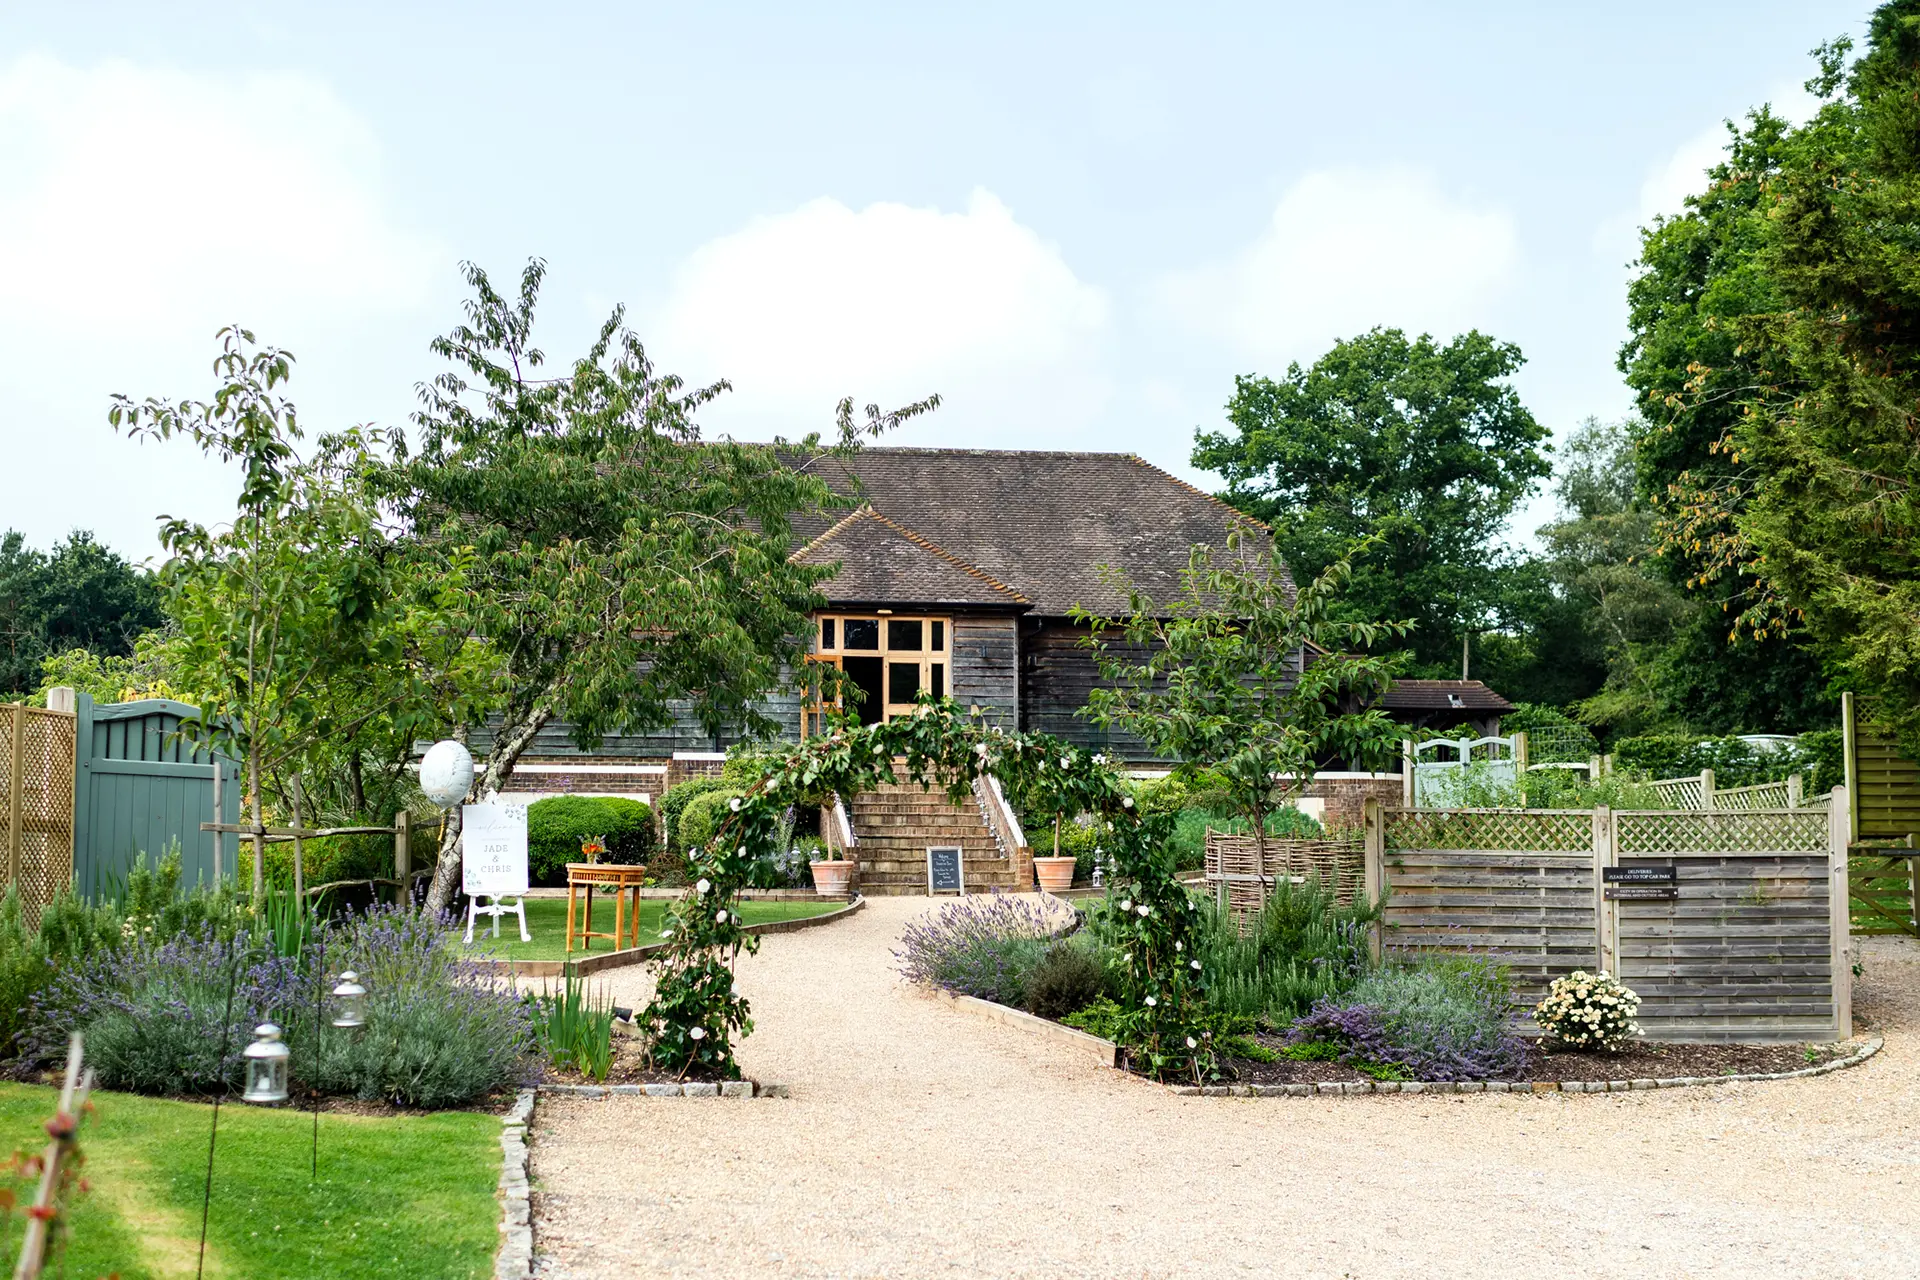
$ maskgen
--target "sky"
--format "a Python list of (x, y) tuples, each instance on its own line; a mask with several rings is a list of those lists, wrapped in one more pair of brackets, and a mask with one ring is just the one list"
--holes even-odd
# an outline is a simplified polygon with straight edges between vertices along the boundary
[[(1638, 226), (1679, 209), (1723, 144), (1724, 121), (1764, 102), (1800, 118), (1813, 46), (1862, 29), (1868, 0), (1719, 3), (1054, 5), (13, 4), (0, 16), (0, 519), (41, 547), (86, 528), (137, 561), (158, 555), (159, 517), (229, 518), (238, 477), (184, 441), (130, 441), (107, 424), (111, 396), (208, 397), (218, 329), (236, 322), (297, 357), (290, 389), (308, 434), (360, 423), (402, 425), (439, 365), (427, 343), (461, 319), (463, 260), (509, 284), (530, 256), (549, 263), (538, 338), (552, 362), (571, 360), (618, 305), (663, 370), (733, 388), (704, 414), (707, 432), (758, 440), (828, 428), (839, 397), (890, 407), (938, 392), (944, 406), (894, 435), (897, 444), (1130, 451), (1210, 489), (1220, 481), (1187, 465), (1195, 430), (1221, 427), (1235, 374), (1278, 374), (1377, 324), (1446, 337), (1476, 327), (1523, 349), (1522, 400), (1555, 434), (1632, 408), (1615, 365)], [(1520, 544), (1553, 510), (1543, 494), (1513, 521)]]

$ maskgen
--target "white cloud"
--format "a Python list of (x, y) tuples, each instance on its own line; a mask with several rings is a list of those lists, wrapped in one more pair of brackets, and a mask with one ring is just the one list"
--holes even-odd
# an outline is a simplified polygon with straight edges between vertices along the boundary
[(976, 190), (962, 213), (879, 202), (857, 211), (825, 197), (705, 243), (686, 260), (646, 330), (666, 366), (691, 378), (727, 377), (735, 388), (708, 420), (737, 434), (797, 433), (826, 426), (831, 405), (845, 395), (890, 406), (938, 391), (946, 403), (923, 430), (932, 437), (983, 444), (1028, 439), (1037, 426), (1065, 433), (1089, 418), (1107, 392), (1096, 362), (1109, 315), (1104, 294), (1079, 279), (1060, 255), (988, 191)]
[[(370, 403), (376, 322), (418, 312), (453, 282), (451, 255), (432, 240), (396, 225), (383, 199), (379, 149), (371, 129), (320, 80), (305, 74), (197, 75), (109, 60), (86, 68), (36, 54), (0, 66), (0, 337), (10, 356), (0, 367), (0, 445), (14, 464), (89, 490), (90, 502), (75, 505), (59, 482), (19, 496), (3, 519), (42, 545), (75, 525), (96, 527), (111, 544), (141, 557), (153, 551), (153, 516), (163, 510), (215, 519), (226, 511), (232, 478), (182, 443), (142, 448), (114, 438), (104, 421), (111, 392), (206, 395), (216, 328), (237, 321), (302, 357), (293, 391), (311, 428), (367, 420), (391, 405)], [(421, 338), (407, 350), (417, 365)]]
[(1477, 209), (1448, 196), (1430, 177), (1407, 170), (1370, 171), (1344, 170), (1312, 172), (1294, 183), (1281, 198), (1264, 233), (1233, 258), (1170, 277), (1161, 287), (1159, 300), (1199, 333), (1236, 344), (1246, 355), (1264, 360), (1312, 358), (1337, 339), (1383, 325), (1447, 335), (1481, 323), (1486, 306), (1507, 283), (1518, 257), (1517, 235), (1511, 218), (1502, 211)]

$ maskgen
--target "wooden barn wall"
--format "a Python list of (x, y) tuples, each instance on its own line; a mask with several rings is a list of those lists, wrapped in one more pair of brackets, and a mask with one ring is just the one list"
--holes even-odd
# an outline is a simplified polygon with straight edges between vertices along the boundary
[(991, 722), (1012, 729), (1019, 727), (1019, 645), (1016, 619), (1010, 616), (954, 615), (950, 641), (951, 695), (961, 707), (979, 706)]
[[(689, 704), (677, 704), (674, 722), (664, 729), (644, 734), (606, 736), (600, 746), (583, 750), (574, 741), (570, 724), (559, 720), (550, 721), (537, 735), (525, 754), (530, 760), (579, 756), (616, 757), (656, 760), (671, 756), (674, 751), (709, 751), (714, 749), (714, 737), (703, 729)], [(800, 700), (797, 694), (787, 693), (760, 703), (760, 711), (781, 725), (778, 736), (783, 739), (798, 738)], [(477, 757), (490, 748), (492, 724), (473, 735), (472, 747)], [(736, 731), (722, 734), (719, 745), (722, 751), (742, 740), (742, 735)]]
[(1086, 748), (1110, 752), (1128, 761), (1147, 762), (1156, 758), (1144, 742), (1131, 735), (1108, 731), (1076, 712), (1087, 705), (1089, 691), (1102, 684), (1093, 651), (1081, 646), (1090, 629), (1064, 619), (1041, 619), (1022, 622), (1021, 729), (1048, 733)]

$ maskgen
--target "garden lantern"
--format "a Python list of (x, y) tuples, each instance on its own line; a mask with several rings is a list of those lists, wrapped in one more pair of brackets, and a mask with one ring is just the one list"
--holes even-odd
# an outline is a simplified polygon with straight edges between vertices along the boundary
[(365, 998), (368, 990), (358, 981), (356, 972), (346, 971), (341, 974), (341, 980), (332, 993), (337, 1005), (331, 1026), (338, 1029), (354, 1029), (365, 1025)]
[(288, 1097), (288, 1071), (290, 1051), (281, 1038), (281, 1028), (271, 1023), (263, 1023), (256, 1027), (254, 1041), (244, 1050), (246, 1087), (241, 1100), (255, 1104), (274, 1104), (286, 1101)]
[(444, 809), (459, 804), (471, 790), (475, 773), (474, 762), (468, 749), (458, 741), (444, 740), (431, 747), (422, 758), (419, 775), (422, 792), (431, 802)]

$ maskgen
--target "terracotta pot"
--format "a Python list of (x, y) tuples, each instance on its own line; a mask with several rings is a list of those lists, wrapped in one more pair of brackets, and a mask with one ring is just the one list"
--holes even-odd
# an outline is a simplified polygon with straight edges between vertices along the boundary
[(848, 894), (851, 874), (854, 864), (848, 860), (831, 861), (810, 861), (816, 893), (820, 896), (831, 897), (842, 897)]
[(1071, 856), (1046, 857), (1037, 856), (1032, 859), (1038, 875), (1040, 887), (1043, 892), (1056, 894), (1071, 888), (1077, 859)]

